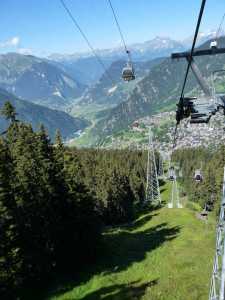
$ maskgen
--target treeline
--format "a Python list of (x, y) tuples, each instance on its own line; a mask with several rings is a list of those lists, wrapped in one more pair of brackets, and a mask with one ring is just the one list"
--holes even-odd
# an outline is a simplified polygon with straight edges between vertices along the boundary
[(39, 132), (34, 132), (31, 126), (18, 121), (13, 107), (8, 101), (2, 110), (2, 114), (10, 121), (8, 129), (0, 138), (0, 279), (0, 299), (13, 299), (17, 297), (21, 288), (28, 285), (37, 284), (48, 277), (50, 273), (72, 268), (78, 272), (81, 267), (95, 257), (97, 247), (101, 239), (101, 231), (104, 224), (111, 225), (131, 221), (134, 217), (137, 208), (143, 204), (145, 185), (146, 153), (131, 151), (113, 151), (68, 149), (64, 147), (59, 133), (57, 133), (54, 145), (50, 142), (46, 130), (41, 126)]
[(83, 172), (83, 180), (91, 192), (98, 200), (102, 217), (105, 224), (118, 224), (130, 221), (134, 218), (136, 210), (141, 207), (145, 198), (146, 169), (147, 153), (140, 151), (116, 150), (104, 150), (86, 149), (82, 150), (74, 149), (70, 152), (74, 156), (79, 158)]
[[(188, 198), (192, 201), (200, 204), (202, 208), (211, 203), (215, 208), (218, 208), (220, 204), (222, 194), (222, 190), (223, 172), (225, 164), (225, 144), (216, 149), (203, 148), (178, 150), (174, 152), (173, 159), (179, 167), (183, 175), (180, 178), (182, 185), (184, 193), (188, 194)], [(197, 182), (194, 180), (195, 170), (201, 169), (201, 173), (203, 177), (202, 182)]]

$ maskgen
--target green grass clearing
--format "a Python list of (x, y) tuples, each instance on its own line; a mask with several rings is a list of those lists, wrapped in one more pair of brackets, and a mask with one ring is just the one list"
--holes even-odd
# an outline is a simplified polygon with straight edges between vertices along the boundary
[[(104, 233), (105, 244), (107, 248), (102, 256), (98, 258), (95, 265), (90, 266), (80, 275), (79, 282), (70, 282), (66, 285), (58, 286), (57, 290), (51, 293), (46, 299), (51, 300), (131, 300), (205, 300), (208, 296), (210, 279), (215, 246), (215, 223), (213, 217), (210, 217), (207, 223), (196, 218), (196, 212), (186, 208), (180, 209), (169, 209), (165, 207), (150, 212), (142, 214), (132, 225), (120, 227), (108, 230)], [(163, 200), (167, 201), (169, 194), (168, 186), (165, 186), (163, 194)]]
[(98, 120), (98, 116), (97, 118), (98, 113), (107, 109), (112, 108), (116, 105), (105, 105), (90, 103), (91, 104), (81, 105), (75, 105), (70, 113), (71, 113), (71, 115), (78, 117), (83, 117), (89, 120), (90, 121), (94, 121)]

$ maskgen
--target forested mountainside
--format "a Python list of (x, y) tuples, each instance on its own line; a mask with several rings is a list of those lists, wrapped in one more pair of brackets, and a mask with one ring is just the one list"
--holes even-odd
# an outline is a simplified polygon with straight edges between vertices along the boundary
[[(126, 100), (126, 96), (128, 93), (128, 89), (127, 91), (125, 85), (121, 79), (121, 71), (123, 67), (126, 63), (125, 61), (118, 61), (113, 63), (107, 70), (107, 73), (104, 73), (99, 80), (93, 87), (89, 87), (81, 98), (78, 104), (80, 105), (84, 105), (92, 103), (102, 104), (106, 104), (108, 105), (113, 104), (117, 104), (121, 102)], [(127, 88), (131, 90), (133, 87), (133, 85)], [(110, 74), (110, 77), (107, 75)]]
[[(175, 107), (175, 103), (177, 102), (179, 96), (181, 84), (183, 79), (181, 75), (185, 72), (186, 63), (184, 60), (176, 61), (172, 61), (169, 57), (159, 64), (153, 67), (147, 75), (141, 80), (137, 82), (136, 86), (128, 97), (127, 101), (123, 102), (116, 107), (107, 111), (104, 118), (99, 121), (93, 129), (93, 134), (100, 138), (104, 137), (124, 128), (137, 119), (154, 113), (158, 111), (170, 109), (171, 107)], [(225, 55), (215, 55), (217, 56), (203, 57), (197, 57), (196, 61), (200, 69), (211, 85), (211, 76), (213, 71), (222, 68), (225, 64)], [(198, 89), (198, 85), (192, 74), (189, 75), (186, 92), (190, 94), (196, 95), (196, 89)], [(223, 37), (218, 40), (219, 47), (224, 47), (225, 43), (225, 38)], [(209, 48), (210, 40), (201, 46), (201, 48)]]
[[(143, 62), (134, 62), (134, 65), (136, 80), (135, 82), (130, 82), (128, 83), (123, 81), (121, 77), (122, 75), (122, 70), (127, 62), (124, 60), (120, 60), (113, 62), (109, 68), (107, 69), (107, 73), (105, 72), (98, 81), (93, 87), (89, 87), (82, 96), (78, 103), (80, 105), (93, 104), (116, 105), (127, 100), (128, 96), (130, 95), (136, 84), (140, 79), (147, 75), (150, 70), (156, 65), (163, 61), (165, 58), (158, 58), (151, 61)], [(111, 77), (109, 79), (108, 73)]]
[(29, 55), (24, 55), (16, 53), (10, 53), (6, 54), (0, 55), (0, 87), (14, 94), (18, 97), (26, 99), (32, 102), (53, 108), (63, 109), (70, 104), (73, 99), (80, 96), (83, 91), (85, 86), (76, 81), (69, 75), (48, 60)]
[(144, 198), (146, 153), (129, 151), (113, 151), (68, 149), (63, 146), (59, 133), (57, 133), (55, 145), (51, 143), (43, 126), (38, 132), (34, 132), (29, 124), (15, 121), (15, 113), (11, 107), (5, 106), (2, 112), (6, 118), (10, 119), (10, 124), (4, 137), (0, 139), (0, 182), (1, 186), (0, 209), (0, 232), (1, 236), (0, 253), (0, 291), (1, 299), (17, 299), (21, 296), (22, 288), (26, 287), (26, 291), (31, 290), (42, 282), (50, 282), (52, 273), (73, 270), (77, 272), (95, 258), (97, 249), (101, 240), (101, 230), (103, 225), (109, 225), (125, 223), (133, 219)]
[[(79, 130), (83, 130), (89, 124), (86, 120), (79, 118), (73, 117), (62, 111), (55, 110), (42, 106), (20, 99), (0, 88), (0, 107), (1, 109), (6, 101), (10, 101), (16, 109), (17, 113), (17, 118), (30, 124), (33, 126), (34, 130), (38, 130), (41, 123), (45, 126), (51, 138), (54, 138), (57, 129), (60, 129), (63, 139), (73, 137), (75, 133)], [(8, 121), (1, 117), (0, 118), (0, 130), (1, 132), (5, 131), (8, 125)]]
[[(180, 180), (182, 188), (182, 193), (186, 194), (189, 200), (200, 204), (202, 208), (205, 208), (205, 205), (208, 205), (215, 208), (219, 211), (221, 196), (223, 177), (225, 162), (225, 145), (219, 147), (211, 149), (207, 148), (187, 149), (176, 150), (173, 154), (173, 160), (177, 165), (180, 172)], [(195, 169), (200, 169), (204, 180), (200, 183), (193, 180), (195, 173)]]
[[(66, 56), (56, 55), (52, 55), (48, 58), (73, 78), (77, 79), (78, 78), (80, 82), (84, 85), (91, 86), (97, 83), (98, 80), (100, 79), (104, 72), (104, 70), (97, 60), (96, 59), (92, 54), (91, 54), (86, 57), (79, 57), (71, 55)], [(110, 67), (114, 60), (105, 58), (107, 59), (102, 58), (105, 67), (108, 68)]]

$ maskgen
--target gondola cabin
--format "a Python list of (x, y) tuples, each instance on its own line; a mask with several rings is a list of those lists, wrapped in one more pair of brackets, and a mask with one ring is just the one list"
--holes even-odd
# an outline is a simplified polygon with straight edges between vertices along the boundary
[(135, 76), (133, 67), (130, 65), (128, 65), (124, 67), (122, 71), (122, 77), (124, 81), (130, 81), (135, 79)]
[(201, 170), (197, 170), (195, 171), (194, 180), (197, 182), (202, 182), (203, 178), (202, 173), (201, 175)]
[(140, 124), (138, 123), (140, 122), (137, 121), (133, 122), (132, 127), (134, 128), (138, 128)]
[(168, 171), (168, 176), (169, 174), (168, 178), (170, 181), (174, 181), (176, 179), (175, 176), (175, 172), (174, 167), (170, 167)]
[(210, 43), (210, 48), (213, 49), (217, 49), (217, 41), (215, 40)]

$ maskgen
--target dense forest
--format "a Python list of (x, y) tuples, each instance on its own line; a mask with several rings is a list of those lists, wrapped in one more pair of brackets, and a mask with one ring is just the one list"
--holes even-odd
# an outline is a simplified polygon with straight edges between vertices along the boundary
[(42, 281), (48, 279), (50, 273), (74, 268), (78, 273), (81, 267), (95, 257), (98, 245), (101, 241), (101, 232), (104, 225), (111, 225), (129, 222), (134, 218), (137, 210), (143, 204), (145, 185), (146, 162), (147, 158), (146, 153), (134, 151), (79, 150), (64, 147), (59, 132), (57, 132), (54, 145), (50, 140), (43, 126), (40, 126), (40, 131), (34, 132), (31, 126), (17, 120), (16, 112), (10, 103), (6, 102), (1, 112), (3, 116), (11, 122), (7, 130), (1, 134), (0, 143), (0, 235), (1, 239), (0, 248), (0, 299), (13, 299), (18, 297), (21, 289), (27, 286), (37, 285)]
[[(188, 195), (188, 200), (199, 203), (203, 209), (207, 206), (215, 207), (218, 211), (220, 205), (222, 188), (223, 174), (225, 163), (225, 145), (221, 145), (220, 147), (212, 149), (203, 147), (194, 149), (183, 149), (175, 151), (173, 155), (173, 159), (175, 163), (181, 171), (181, 175), (179, 179), (181, 183), (183, 193)], [(200, 170), (203, 178), (202, 182), (197, 182), (194, 180), (195, 172), (196, 170)]]
[(120, 224), (132, 220), (135, 215), (135, 211), (143, 204), (145, 197), (145, 189), (147, 153), (140, 151), (116, 150), (99, 150), (91, 149), (81, 150), (73, 149), (71, 152), (74, 157), (79, 157), (81, 163), (81, 167), (84, 173), (83, 178), (91, 193), (95, 195), (98, 201), (103, 219), (105, 224)]

